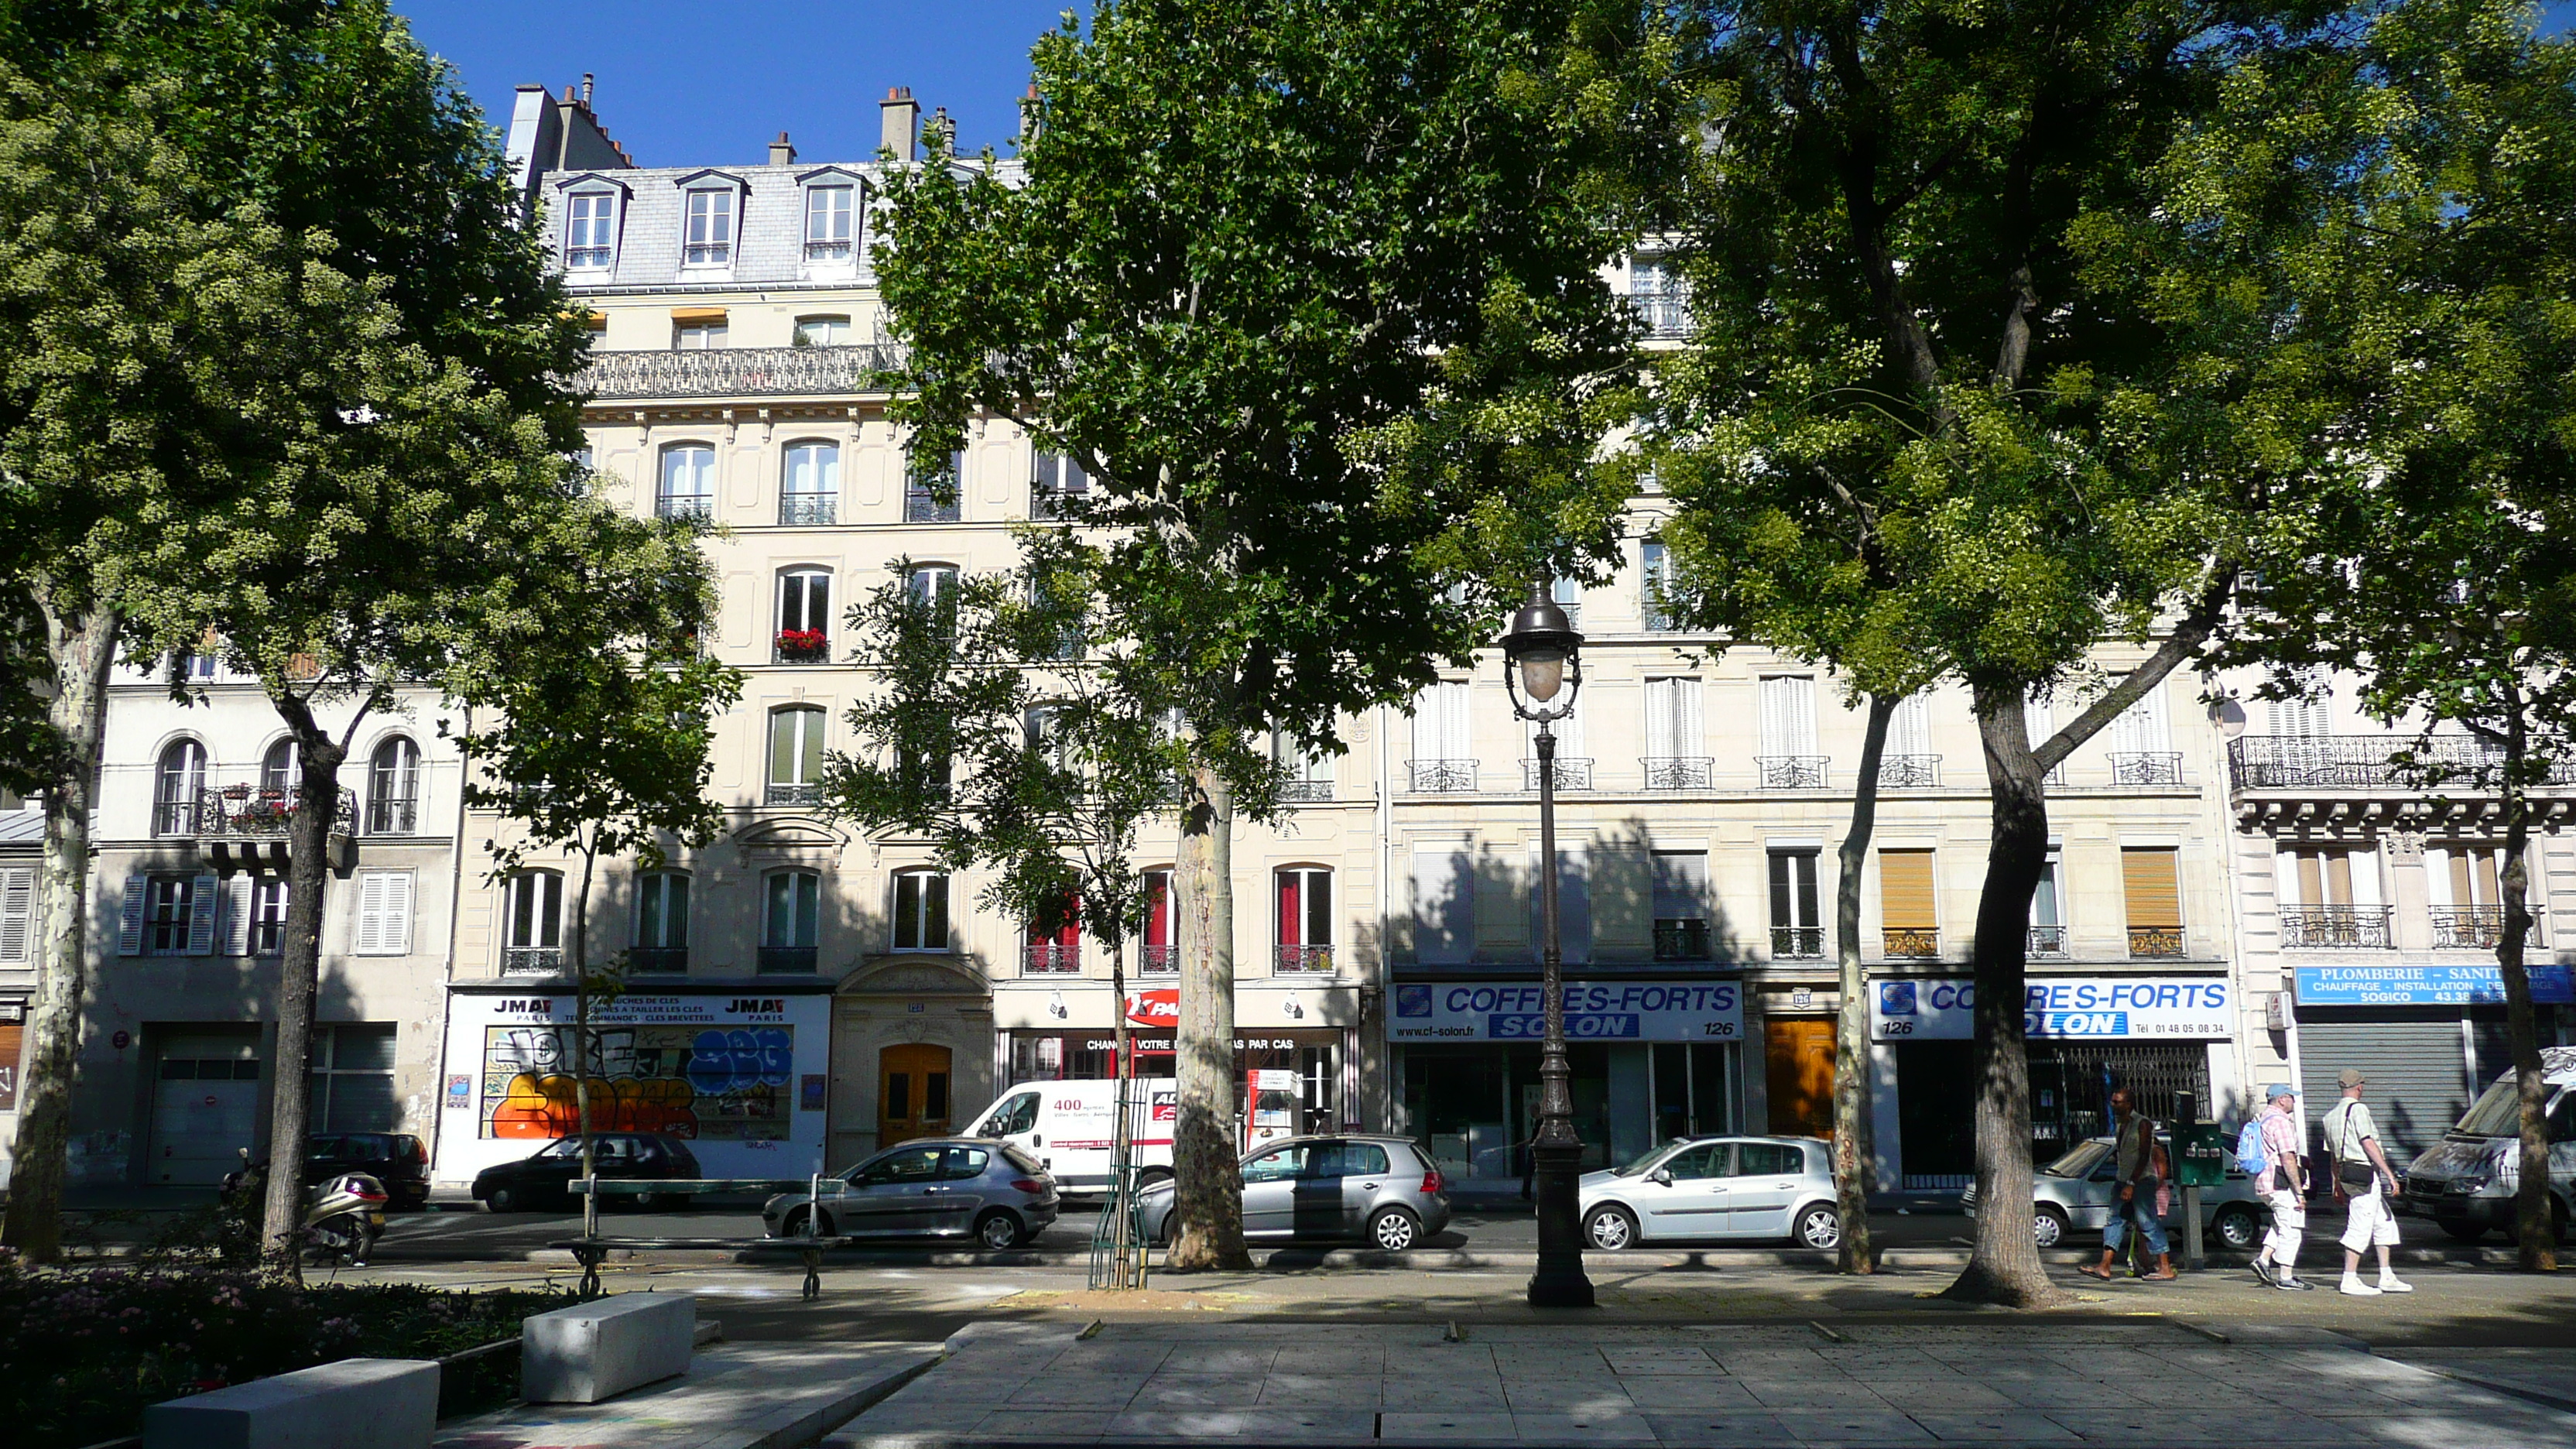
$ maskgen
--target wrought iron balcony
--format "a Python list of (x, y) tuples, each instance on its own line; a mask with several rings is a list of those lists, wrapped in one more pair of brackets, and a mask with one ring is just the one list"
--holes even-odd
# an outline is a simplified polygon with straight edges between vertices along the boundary
[(1177, 975), (1179, 967), (1179, 955), (1176, 947), (1169, 944), (1149, 944), (1139, 946), (1137, 968), (1139, 976), (1166, 976)]
[[(2434, 935), (2433, 949), (2491, 951), (2502, 943), (2505, 925), (2505, 911), (2501, 905), (2472, 905), (2468, 906), (2437, 906), (2428, 908)], [(2540, 921), (2534, 916), (2525, 937), (2526, 947), (2540, 944)]]
[(817, 526), (834, 524), (837, 512), (837, 496), (833, 494), (783, 494), (780, 500), (779, 523), (783, 526)]
[(1645, 789), (1649, 791), (1682, 791), (1707, 790), (1712, 786), (1713, 757), (1641, 757)]
[(365, 830), (369, 835), (408, 835), (417, 832), (420, 811), (418, 797), (411, 793), (371, 795), (367, 803)]
[(1069, 945), (1055, 942), (1041, 942), (1025, 945), (1023, 961), (1024, 973), (1033, 975), (1074, 974), (1080, 972), (1080, 948), (1078, 943)]
[(2284, 905), (2278, 911), (2282, 947), (2300, 949), (2389, 949), (2392, 945), (2390, 907), (2379, 906), (2321, 905)]
[(2108, 756), (2114, 784), (2124, 786), (2179, 786), (2183, 784), (2180, 752), (2113, 752)]
[(1275, 974), (1288, 975), (1311, 974), (1330, 974), (1334, 971), (1333, 949), (1329, 944), (1309, 945), (1280, 945), (1275, 948)]
[(2185, 953), (2184, 931), (2179, 927), (2145, 927), (2133, 926), (2128, 928), (2129, 954), (2133, 957), (2182, 957)]
[(2034, 925), (2028, 928), (2027, 956), (2037, 959), (2066, 959), (2069, 955), (2067, 929), (2062, 925)]
[(1774, 959), (1820, 959), (1824, 954), (1824, 934), (1821, 926), (1775, 926), (1771, 928), (1771, 954)]
[(1878, 783), (1880, 789), (1934, 788), (1939, 785), (1940, 755), (1881, 755)]
[[(1552, 761), (1551, 784), (1556, 791), (1587, 791), (1592, 789), (1593, 763), (1592, 759), (1560, 756)], [(1521, 763), (1525, 790), (1535, 792), (1540, 788), (1540, 761), (1525, 758)]]
[(503, 969), (506, 974), (548, 974), (560, 971), (562, 964), (562, 954), (560, 948), (542, 947), (509, 947), (504, 950)]
[(1668, 608), (1658, 590), (1649, 590), (1641, 602), (1641, 622), (1643, 631), (1650, 633), (1677, 632), (1681, 626), (1676, 614)]
[(738, 348), (593, 352), (576, 385), (595, 399), (814, 395), (835, 395), (889, 391), (889, 381), (877, 374), (904, 365), (906, 350), (890, 343), (831, 347)]
[(911, 523), (954, 523), (962, 520), (961, 497), (954, 494), (944, 502), (927, 488), (908, 486), (904, 498), (904, 521)]
[(713, 502), (710, 496), (691, 494), (663, 494), (656, 497), (656, 516), (665, 520), (706, 520), (712, 518)]
[[(193, 800), (158, 802), (153, 813), (155, 836), (206, 839), (282, 840), (290, 834), (300, 803), (300, 788), (235, 784), (198, 790)], [(359, 825), (359, 813), (354, 790), (340, 789), (338, 805), (329, 833), (348, 836)]]
[(769, 806), (809, 806), (821, 803), (820, 783), (773, 782), (767, 784), (764, 800)]
[(1829, 756), (1760, 756), (1755, 761), (1761, 786), (1765, 789), (1820, 789), (1825, 788)]
[(1085, 510), (1090, 498), (1088, 490), (1073, 490), (1033, 485), (1030, 504), (1031, 521), (1067, 521), (1078, 517)]
[[(2261, 790), (2492, 789), (2504, 758), (2501, 748), (2472, 737), (2444, 736), (2427, 742), (2400, 735), (2332, 736), (2244, 736), (2229, 743), (2232, 786), (2237, 791)], [(2543, 783), (2554, 785), (2576, 784), (2576, 757), (2554, 759)]]
[(1940, 950), (1937, 928), (1897, 927), (1884, 927), (1883, 932), (1883, 955), (1888, 958), (1937, 958)]
[(628, 951), (628, 967), (631, 972), (647, 974), (686, 974), (689, 951), (684, 947), (649, 947), (637, 946)]
[(1412, 793), (1473, 793), (1477, 786), (1477, 762), (1473, 760), (1414, 760), (1406, 762)]
[(1695, 918), (1660, 918), (1654, 922), (1654, 958), (1665, 961), (1700, 961), (1713, 959), (1713, 937), (1708, 920)]
[(764, 945), (757, 950), (756, 971), (761, 974), (811, 974), (816, 971), (818, 962), (818, 948), (811, 946), (774, 946)]
[(1628, 301), (1637, 315), (1649, 340), (1686, 340), (1692, 331), (1692, 318), (1687, 295), (1679, 292), (1633, 294)]
[(1303, 803), (1330, 802), (1335, 798), (1335, 781), (1328, 779), (1290, 779), (1281, 783), (1279, 797), (1282, 801)]

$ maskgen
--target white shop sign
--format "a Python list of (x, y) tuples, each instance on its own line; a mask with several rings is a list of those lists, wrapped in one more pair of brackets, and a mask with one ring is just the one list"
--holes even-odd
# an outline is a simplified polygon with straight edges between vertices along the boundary
[[(2025, 1035), (2034, 1039), (2228, 1038), (2232, 1033), (2232, 989), (2223, 977), (2034, 978), (2026, 983)], [(1970, 1040), (1974, 1034), (1974, 984), (1965, 978), (1930, 978), (1875, 981), (1870, 997), (1873, 1040)]]
[[(1569, 1041), (1735, 1041), (1742, 1036), (1742, 992), (1737, 982), (1577, 981), (1564, 984), (1565, 1033)], [(1544, 1038), (1545, 996), (1538, 983), (1405, 983), (1395, 986), (1395, 1005), (1387, 1033), (1391, 1041), (1538, 1041)]]

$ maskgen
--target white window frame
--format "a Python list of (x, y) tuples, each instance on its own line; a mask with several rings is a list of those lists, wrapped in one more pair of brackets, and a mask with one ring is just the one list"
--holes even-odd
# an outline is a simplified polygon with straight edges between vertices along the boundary
[(400, 956), (410, 954), (414, 877), (412, 870), (371, 870), (358, 873), (356, 908), (352, 916), (351, 954), (359, 956)]
[(563, 873), (552, 869), (527, 869), (509, 878), (505, 888), (502, 930), (505, 969), (509, 951), (548, 950), (558, 952), (557, 967), (563, 947)]
[[(854, 265), (858, 254), (860, 203), (856, 184), (837, 181), (805, 186), (805, 233), (803, 253), (807, 262), (835, 266)], [(838, 196), (839, 208), (818, 210), (817, 203)], [(818, 220), (824, 224), (818, 232)]]
[[(797, 318), (794, 324), (793, 345), (802, 347), (843, 346), (853, 345), (857, 336), (853, 317), (840, 314), (816, 314)], [(809, 329), (817, 327), (833, 329), (840, 334), (837, 340), (830, 338), (818, 340), (810, 336)]]
[[(832, 632), (830, 624), (832, 570), (816, 567), (796, 567), (779, 571), (773, 634), (787, 631), (791, 628), (822, 632), (828, 642)], [(821, 605), (816, 607), (813, 586), (803, 580), (822, 579), (824, 593)], [(791, 582), (796, 584), (796, 613), (798, 622), (791, 625), (789, 618)]]
[(832, 439), (800, 438), (787, 444), (782, 451), (782, 492), (791, 497), (837, 497), (840, 490), (841, 445)]
[(739, 237), (740, 188), (736, 184), (692, 186), (684, 192), (682, 220), (681, 263), (684, 269), (724, 269), (732, 266)]
[(564, 267), (567, 272), (606, 272), (615, 270), (617, 225), (620, 210), (616, 190), (604, 187), (572, 191), (565, 196)]
[[(890, 950), (896, 953), (943, 953), (951, 950), (957, 924), (951, 914), (951, 873), (928, 867), (894, 871), (890, 884), (891, 916)], [(934, 882), (941, 930), (935, 942), (930, 939), (929, 924)], [(904, 900), (906, 882), (915, 882), (909, 907)], [(912, 944), (905, 944), (906, 935), (912, 936)]]
[(246, 953), (254, 957), (282, 957), (284, 932), (290, 901), (289, 883), (282, 878), (264, 877), (257, 880), (251, 892), (250, 915), (247, 925)]
[[(711, 443), (689, 440), (667, 443), (660, 448), (655, 509), (657, 517), (710, 517), (713, 513), (716, 451)], [(696, 465), (686, 471), (687, 480), (697, 485), (693, 492), (678, 492), (673, 489), (674, 481), (682, 475), (674, 470), (683, 459), (694, 460)], [(693, 507), (675, 510), (675, 502), (686, 502)]]
[[(366, 834), (416, 834), (422, 814), (421, 783), (422, 752), (417, 742), (406, 734), (394, 734), (380, 741), (370, 755), (367, 775), (368, 791), (364, 804)], [(401, 807), (409, 821), (383, 819), (392, 807)], [(387, 769), (387, 752), (395, 752), (391, 770)], [(384, 787), (389, 776), (394, 783), (391, 791)]]

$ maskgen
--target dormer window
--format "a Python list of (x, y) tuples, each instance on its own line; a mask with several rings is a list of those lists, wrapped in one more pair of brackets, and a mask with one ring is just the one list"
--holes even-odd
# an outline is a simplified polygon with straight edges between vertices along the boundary
[(731, 264), (735, 227), (734, 222), (735, 194), (731, 189), (700, 189), (687, 192), (684, 266), (725, 266)]
[(613, 265), (616, 196), (611, 191), (575, 193), (569, 197), (564, 248), (565, 266), (568, 271), (605, 270)]
[(807, 188), (805, 256), (809, 261), (839, 263), (849, 262), (853, 254), (855, 234), (855, 188), (849, 185), (818, 185)]

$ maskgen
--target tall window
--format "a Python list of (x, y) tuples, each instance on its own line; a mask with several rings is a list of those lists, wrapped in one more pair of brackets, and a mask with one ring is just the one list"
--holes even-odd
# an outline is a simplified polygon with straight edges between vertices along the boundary
[(1309, 754), (1299, 746), (1293, 737), (1283, 733), (1273, 735), (1273, 754), (1286, 776), (1282, 786), (1281, 798), (1293, 801), (1331, 801), (1335, 794), (1335, 764), (1332, 755), (1320, 752)]
[(272, 743), (263, 756), (261, 787), (264, 798), (276, 800), (290, 799), (300, 779), (298, 747), (292, 739), (282, 739)]
[(575, 193), (569, 199), (565, 248), (565, 265), (568, 270), (592, 270), (609, 268), (613, 258), (613, 233), (616, 199), (612, 192)]
[(1653, 855), (1652, 902), (1657, 960), (1708, 960), (1714, 955), (1714, 943), (1709, 923), (1706, 851), (1656, 851)]
[(410, 738), (398, 735), (385, 740), (375, 750), (369, 772), (367, 831), (372, 834), (412, 834), (418, 827), (420, 749)]
[(1584, 588), (1580, 580), (1566, 577), (1558, 577), (1552, 581), (1551, 592), (1552, 599), (1566, 615), (1570, 627), (1580, 628), (1580, 621)]
[(806, 805), (818, 802), (823, 764), (823, 733), (826, 717), (824, 709), (812, 706), (794, 706), (774, 710), (771, 715), (769, 778), (766, 799), (770, 805)]
[(1813, 677), (1805, 675), (1764, 676), (1758, 682), (1760, 753), (1756, 762), (1764, 788), (1823, 788), (1827, 762), (1817, 753)]
[(2180, 915), (2178, 881), (2178, 850), (2171, 848), (2128, 848), (2121, 850), (2131, 956), (2163, 957), (2184, 955), (2183, 926)]
[[(2429, 906), (2436, 949), (2491, 951), (2500, 943), (2503, 927), (2500, 884), (2503, 865), (2502, 852), (2494, 847), (2454, 844), (2425, 850)], [(2537, 945), (2540, 904), (2536, 899), (2531, 906), (2535, 917), (2529, 942)]]
[(1669, 259), (1658, 257), (1633, 257), (1629, 264), (1630, 299), (1649, 338), (1677, 339), (1689, 336), (1691, 321), (1687, 292), (1679, 273)]
[[(2381, 886), (2377, 849), (2333, 846), (2284, 849), (2276, 856), (2275, 887), (2283, 946), (2310, 949), (2391, 947), (2390, 914)], [(2135, 920), (2132, 927), (2153, 923)]]
[(798, 569), (780, 574), (777, 634), (774, 642), (778, 662), (821, 662), (828, 658), (831, 598), (831, 575), (818, 569)]
[(260, 878), (253, 889), (248, 944), (252, 955), (264, 957), (282, 956), (283, 936), (289, 900), (288, 881), (276, 878)]
[(145, 953), (154, 956), (193, 954), (190, 939), (199, 902), (199, 879), (183, 875), (165, 875), (151, 877), (145, 900)]
[(1412, 721), (1412, 758), (1408, 761), (1411, 789), (1418, 793), (1473, 792), (1477, 784), (1477, 764), (1470, 742), (1470, 705), (1473, 687), (1467, 682), (1445, 682), (1431, 686), (1418, 697)]
[(927, 459), (915, 458), (907, 475), (904, 519), (908, 522), (959, 522), (961, 517), (964, 451), (950, 451), (938, 465)]
[(762, 942), (757, 969), (766, 972), (810, 972), (816, 969), (819, 916), (819, 875), (809, 871), (779, 871), (767, 877), (765, 887)]
[(855, 229), (855, 189), (850, 185), (813, 186), (807, 189), (805, 255), (809, 261), (846, 262), (853, 256)]
[(1069, 456), (1041, 451), (1035, 454), (1031, 517), (1042, 520), (1067, 517), (1079, 511), (1079, 505), (1089, 498), (1091, 479), (1078, 461)]
[(948, 914), (949, 877), (945, 872), (934, 870), (906, 870), (894, 875), (894, 951), (945, 951), (951, 947)]
[(712, 516), (714, 449), (706, 444), (677, 444), (662, 449), (660, 478), (656, 503), (657, 516), (666, 519), (704, 519)]
[(1671, 605), (1672, 569), (1668, 550), (1660, 540), (1648, 539), (1640, 545), (1641, 579), (1641, 618), (1646, 632), (1666, 632), (1675, 628)]
[(1279, 973), (1329, 973), (1333, 970), (1332, 949), (1333, 892), (1331, 870), (1317, 867), (1291, 867), (1275, 872), (1276, 917), (1278, 929), (1276, 968)]
[(2061, 859), (2052, 853), (2046, 861), (2032, 900), (2027, 953), (2034, 958), (2062, 959), (2068, 955), (2068, 948), (2061, 887)]
[(1080, 970), (1081, 931), (1077, 900), (1068, 895), (1062, 912), (1063, 922), (1051, 929), (1038, 922), (1030, 923), (1024, 954), (1024, 971), (1028, 974), (1077, 974)]
[(1173, 873), (1168, 867), (1147, 870), (1143, 876), (1146, 907), (1145, 927), (1138, 958), (1139, 975), (1177, 975), (1178, 965), (1174, 927)]
[(793, 345), (799, 347), (834, 347), (851, 345), (855, 340), (851, 319), (847, 316), (824, 315), (798, 318), (795, 324)]
[(505, 895), (504, 970), (514, 972), (551, 972), (561, 967), (561, 917), (563, 876), (552, 870), (523, 871), (509, 879)]
[(730, 264), (734, 232), (735, 195), (730, 189), (701, 189), (687, 192), (684, 266), (720, 266)]
[(1819, 914), (1817, 871), (1819, 852), (1811, 850), (1773, 850), (1768, 856), (1772, 943), (1772, 956), (1776, 959), (1815, 959), (1824, 955), (1824, 937)]
[(779, 522), (783, 525), (821, 525), (834, 523), (839, 485), (840, 448), (836, 442), (809, 441), (790, 444), (784, 453), (784, 472)]
[(1882, 850), (1879, 855), (1884, 956), (1891, 958), (1938, 957), (1939, 949), (1932, 852), (1928, 850)]
[(2109, 741), (2109, 759), (2116, 783), (2134, 785), (2180, 785), (2180, 756), (2172, 747), (2163, 691), (2160, 687), (2147, 694), (2116, 718), (2105, 732)]
[(690, 905), (690, 877), (679, 871), (653, 871), (639, 877), (635, 940), (631, 959), (636, 969), (648, 971), (681, 971), (686, 969)]
[(1646, 789), (1660, 791), (1704, 790), (1710, 787), (1713, 759), (1698, 753), (1703, 747), (1703, 685), (1694, 677), (1649, 678), (1645, 683), (1646, 725), (1646, 755), (1642, 761)]
[(204, 790), (206, 757), (202, 744), (184, 739), (173, 743), (163, 750), (157, 773), (153, 833), (162, 836), (190, 835), (196, 833), (200, 793)]

